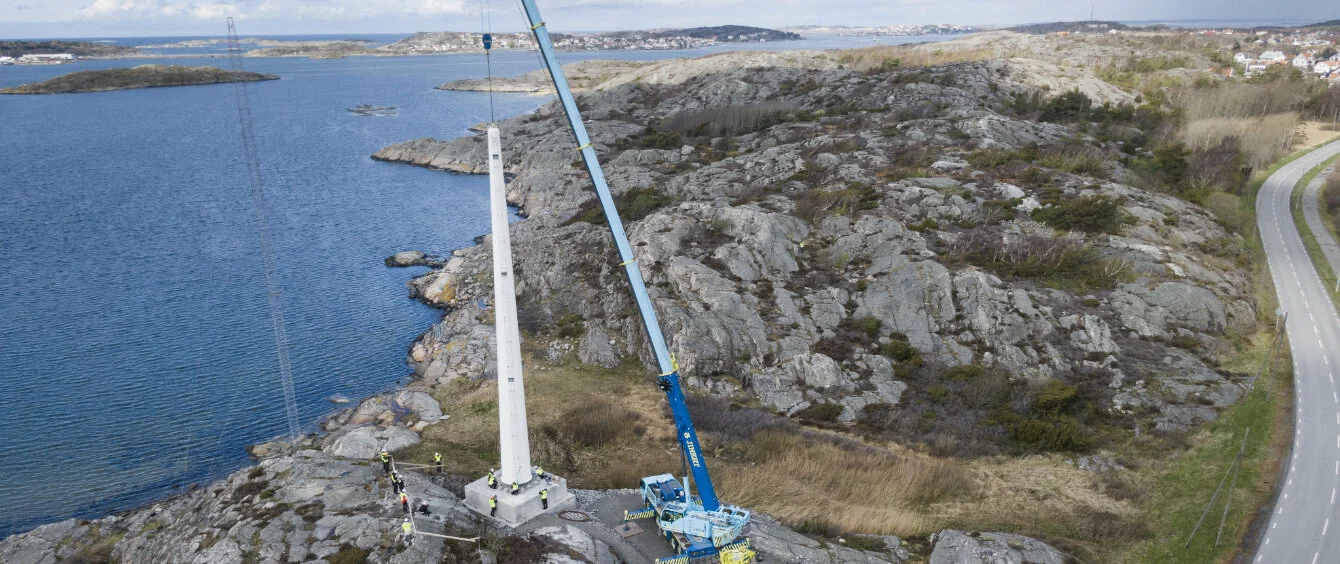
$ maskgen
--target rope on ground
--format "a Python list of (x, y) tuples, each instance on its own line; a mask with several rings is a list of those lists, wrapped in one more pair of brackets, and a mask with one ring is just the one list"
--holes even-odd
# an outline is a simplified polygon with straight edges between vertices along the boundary
[(585, 522), (590, 520), (591, 516), (585, 512), (574, 510), (565, 510), (558, 513), (558, 517), (565, 520), (577, 522)]

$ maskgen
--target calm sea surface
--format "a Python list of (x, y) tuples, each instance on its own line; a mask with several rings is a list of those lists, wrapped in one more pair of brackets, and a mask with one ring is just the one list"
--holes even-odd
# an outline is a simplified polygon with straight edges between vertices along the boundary
[[(231, 84), (53, 96), (0, 96), (0, 414), (0, 537), (71, 516), (88, 518), (128, 509), (246, 465), (245, 446), (285, 433), (281, 391)], [(246, 68), (283, 77), (249, 86), (271, 217), (301, 420), (309, 425), (333, 408), (331, 394), (361, 398), (407, 380), (406, 346), (440, 315), (406, 296), (405, 282), (423, 269), (388, 269), (381, 259), (408, 248), (446, 254), (488, 230), (487, 179), (372, 161), (368, 155), (389, 144), (420, 137), (453, 138), (488, 118), (487, 94), (433, 90), (444, 81), (485, 75), (482, 56), (323, 59), (250, 58)], [(69, 66), (0, 66), (0, 88), (37, 81), (75, 70), (130, 66), (147, 61), (82, 61)], [(590, 58), (654, 59), (697, 56), (726, 48), (689, 51), (566, 53), (564, 62)], [(831, 38), (750, 48), (827, 48), (940, 38)], [(539, 68), (531, 52), (495, 55), (494, 74), (510, 77)], [(534, 110), (545, 98), (496, 95), (499, 117)], [(361, 104), (397, 107), (394, 117), (363, 117), (345, 110)], [(208, 47), (172, 64), (222, 64)], [(183, 38), (116, 39), (127, 46), (175, 41)]]

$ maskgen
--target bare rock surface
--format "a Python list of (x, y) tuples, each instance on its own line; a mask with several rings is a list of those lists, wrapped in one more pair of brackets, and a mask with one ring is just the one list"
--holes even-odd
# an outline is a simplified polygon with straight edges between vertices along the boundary
[[(1110, 181), (1052, 170), (1048, 185), (995, 181), (969, 162), (973, 151), (1061, 146), (1078, 135), (1066, 126), (1022, 119), (1003, 110), (1015, 94), (1041, 87), (1078, 87), (1100, 101), (1128, 102), (1127, 94), (1095, 78), (1022, 67), (1018, 61), (984, 61), (882, 72), (848, 70), (830, 53), (739, 53), (690, 60), (585, 68), (584, 116), (615, 196), (643, 194), (657, 202), (624, 222), (645, 282), (686, 382), (699, 389), (789, 414), (825, 404), (837, 404), (841, 423), (925, 395), (907, 383), (909, 370), (976, 365), (1040, 384), (1053, 379), (1099, 388), (1103, 407), (1128, 418), (1152, 411), (1157, 430), (1180, 430), (1209, 419), (1241, 395), (1246, 378), (1210, 369), (1226, 338), (1255, 327), (1252, 289), (1247, 273), (1216, 252), (1242, 244), (1203, 209), (1183, 200)], [(574, 162), (560, 109), (549, 103), (533, 114), (502, 121), (509, 199), (528, 216), (511, 228), (523, 328), (547, 340), (552, 361), (572, 352), (583, 362), (609, 367), (631, 357), (651, 366), (642, 330), (626, 287), (605, 227), (596, 214), (585, 170)], [(487, 244), (456, 250), (443, 266), (411, 282), (412, 295), (447, 311), (443, 321), (416, 341), (409, 357), (417, 373), (431, 384), (492, 374), (492, 335), (486, 324), (490, 260)], [(1082, 290), (993, 271), (959, 258), (983, 244), (1009, 249), (1038, 242), (1087, 248), (1126, 275), (1111, 287)], [(686, 120), (708, 119), (723, 108), (825, 111), (776, 117), (778, 124), (678, 147), (645, 146), (649, 131)], [(1059, 231), (1030, 218), (1031, 211), (1058, 203), (1058, 199), (1116, 198), (1131, 222), (1112, 235)], [(374, 158), (464, 172), (483, 170), (482, 136), (445, 141), (418, 139), (383, 149)], [(935, 48), (1041, 49), (1049, 40), (1007, 32)], [(813, 193), (864, 193), (860, 207), (812, 211)], [(908, 153), (928, 155), (912, 176), (904, 172)], [(1035, 71), (1064, 81), (1042, 85), (1028, 74)], [(827, 116), (839, 100), (853, 111)], [(1174, 356), (1178, 371), (1160, 365)]]

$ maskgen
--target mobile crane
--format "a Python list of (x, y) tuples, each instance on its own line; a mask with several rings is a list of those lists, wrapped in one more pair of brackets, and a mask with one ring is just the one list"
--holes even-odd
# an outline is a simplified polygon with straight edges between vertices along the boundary
[(689, 477), (685, 476), (682, 484), (671, 474), (644, 477), (639, 484), (646, 507), (634, 512), (626, 512), (625, 520), (655, 516), (658, 528), (676, 552), (676, 556), (658, 560), (657, 564), (686, 564), (716, 556), (724, 564), (745, 564), (753, 561), (754, 553), (741, 534), (750, 517), (748, 510), (720, 503), (702, 455), (702, 448), (693, 425), (681, 386), (677, 365), (670, 353), (607, 183), (562, 68), (558, 62), (551, 38), (534, 0), (520, 0), (530, 27), (575, 137), (578, 148), (592, 181), (616, 246), (659, 367), (658, 387), (666, 394), (674, 420), (677, 437), (697, 490), (697, 496), (691, 491)]

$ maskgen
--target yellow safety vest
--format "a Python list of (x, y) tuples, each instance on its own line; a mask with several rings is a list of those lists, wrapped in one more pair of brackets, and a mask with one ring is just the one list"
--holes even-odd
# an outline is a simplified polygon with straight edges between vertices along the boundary
[(542, 490), (540, 493), (540, 499), (545, 500), (546, 500), (548, 495), (547, 492), (547, 488), (546, 490)]
[(496, 508), (497, 504), (496, 499), (491, 498), (489, 501), (489, 507), (492, 508)]
[(402, 492), (400, 496), (400, 501), (403, 503), (408, 501), (408, 499), (407, 494), (406, 494)]
[(387, 452), (382, 452), (380, 455), (380, 459), (382, 462), (386, 462), (389, 460), (389, 456)]
[(441, 454), (439, 453), (435, 453), (434, 458), (435, 462), (440, 462), (442, 458)]
[(402, 528), (405, 534), (409, 534), (412, 533), (412, 525), (409, 523), (403, 523)]

